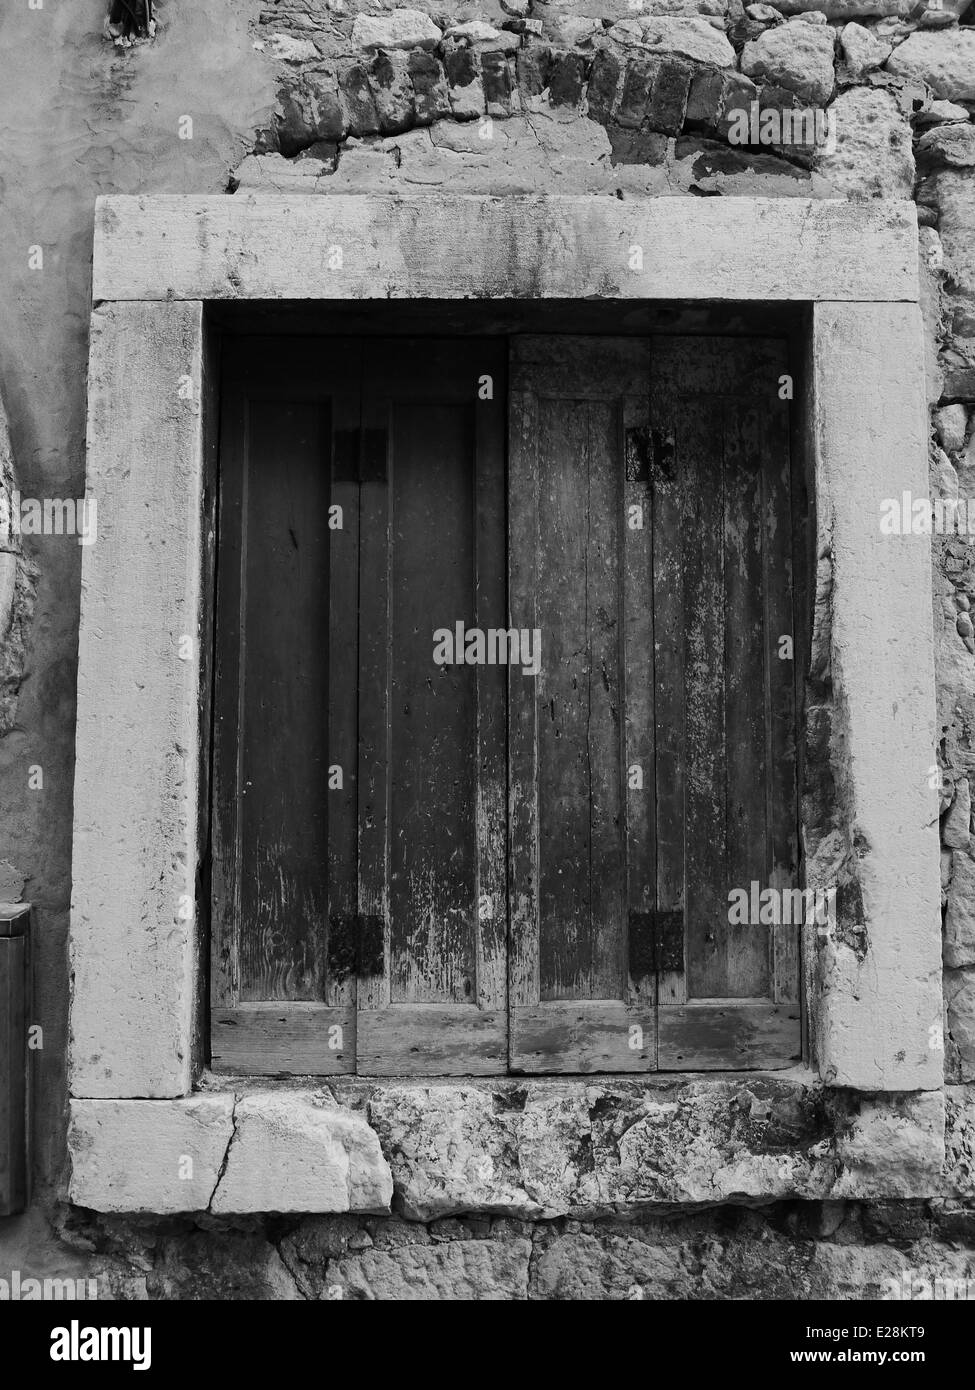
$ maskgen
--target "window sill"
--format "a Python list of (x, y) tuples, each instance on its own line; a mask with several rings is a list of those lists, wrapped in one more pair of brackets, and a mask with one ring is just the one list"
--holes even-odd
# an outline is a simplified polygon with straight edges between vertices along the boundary
[[(232, 1091), (211, 1075), (194, 1095), (180, 1099), (73, 1100), (69, 1143), (73, 1162), (70, 1201), (98, 1211), (219, 1214), (385, 1212), (393, 1205), (407, 1218), (426, 1221), (466, 1211), (529, 1219), (569, 1216), (579, 1219), (716, 1203), (975, 1196), (975, 1176), (965, 1164), (966, 1134), (975, 1130), (975, 1088), (867, 1097), (824, 1087), (811, 1072), (798, 1068), (790, 1072), (685, 1076), (406, 1081), (339, 1080), (323, 1086), (238, 1080)], [(953, 1169), (945, 1163), (946, 1098), (951, 1118), (949, 1152), (961, 1155)]]

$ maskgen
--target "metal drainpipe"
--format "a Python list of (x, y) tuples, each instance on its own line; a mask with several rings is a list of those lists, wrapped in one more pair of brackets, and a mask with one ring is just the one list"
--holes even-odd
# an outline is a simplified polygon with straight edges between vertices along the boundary
[(32, 1014), (32, 983), (30, 937), (30, 904), (0, 904), (0, 1217), (25, 1211), (30, 1199), (31, 1084), (30, 1075), (32, 1054), (28, 1047), (28, 1031)]

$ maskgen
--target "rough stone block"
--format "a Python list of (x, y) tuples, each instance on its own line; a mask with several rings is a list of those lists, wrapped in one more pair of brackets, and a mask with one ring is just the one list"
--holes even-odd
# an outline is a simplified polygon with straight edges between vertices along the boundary
[(650, 104), (647, 115), (647, 123), (652, 130), (674, 135), (679, 133), (683, 125), (691, 78), (691, 72), (688, 65), (675, 59), (663, 58), (653, 82)]
[[(951, 885), (949, 891), (944, 930), (944, 964), (953, 969), (975, 964), (975, 861), (968, 852), (958, 848), (953, 856)], [(968, 787), (968, 781), (963, 778), (959, 784)], [(966, 816), (966, 834), (968, 829)]]
[(847, 72), (854, 81), (862, 81), (866, 74), (882, 67), (892, 53), (892, 43), (879, 38), (861, 24), (851, 22), (846, 24), (840, 33), (840, 44)]
[(615, 53), (608, 49), (601, 49), (594, 58), (587, 91), (588, 113), (590, 118), (606, 126), (612, 119), (618, 96), (623, 65)]
[(457, 1240), (429, 1245), (410, 1244), (388, 1251), (368, 1250), (341, 1258), (329, 1266), (329, 1283), (342, 1288), (344, 1299), (412, 1301), (417, 1300), (456, 1301), (506, 1301), (527, 1299), (529, 1263), (532, 1250), (530, 1239), (507, 1240)]
[(975, 1081), (975, 970), (970, 969), (946, 970), (944, 978), (944, 992), (949, 1039), (955, 1050), (958, 1063), (959, 1079), (963, 1081)]
[(212, 1200), (214, 1213), (281, 1212), (380, 1212), (388, 1210), (392, 1194), (391, 1176), (375, 1133), (359, 1115), (330, 1106), (313, 1093), (287, 1091), (251, 1093), (238, 1102), (234, 1117), (234, 1134), (225, 1169)]
[(694, 61), (713, 64), (722, 67), (734, 67), (736, 53), (724, 33), (699, 17), (652, 16), (640, 21), (641, 45), (653, 53), (673, 53)]
[(338, 82), (348, 134), (360, 137), (379, 133), (380, 123), (366, 68), (360, 64), (353, 64), (339, 72)]
[(161, 1214), (207, 1210), (233, 1133), (234, 1096), (220, 1093), (169, 1100), (76, 1100), (71, 1103), (68, 1145), (72, 1163), (69, 1197), (74, 1204), (104, 1212), (152, 1212)]
[(382, 134), (397, 134), (407, 130), (414, 124), (415, 114), (413, 85), (409, 71), (409, 58), (407, 54), (379, 52), (371, 63), (369, 70), (369, 84)]
[(433, 50), (441, 40), (441, 30), (425, 12), (402, 8), (383, 15), (358, 14), (353, 24), (352, 41), (362, 49), (407, 50), (419, 47)]
[(650, 101), (653, 84), (659, 65), (657, 60), (639, 57), (630, 59), (627, 64), (617, 116), (618, 123), (627, 128), (638, 129), (645, 121)]
[(924, 161), (927, 168), (930, 164), (964, 168), (975, 168), (975, 123), (958, 121), (938, 126), (922, 135), (918, 143), (918, 159)]
[(668, 136), (657, 131), (628, 129), (610, 123), (606, 128), (611, 144), (611, 161), (613, 165), (630, 164), (656, 165), (665, 162), (668, 146)]
[(833, 1198), (853, 1198), (881, 1193), (889, 1197), (935, 1196), (940, 1188), (945, 1161), (945, 1097), (941, 1090), (896, 1097), (863, 1098), (852, 1125), (841, 1129), (836, 1141), (835, 1151), (842, 1168), (832, 1193)]
[(416, 120), (418, 124), (425, 125), (450, 116), (450, 102), (444, 69), (435, 57), (420, 50), (414, 50), (409, 56), (408, 72), (413, 86)]
[(516, 70), (518, 87), (523, 99), (539, 96), (548, 85), (548, 76), (551, 57), (551, 49), (547, 44), (532, 43), (518, 50), (516, 57)]
[(571, 52), (552, 52), (548, 79), (551, 104), (555, 106), (578, 106), (581, 102), (584, 88), (589, 72), (591, 60), (581, 53)]
[(759, 39), (746, 44), (742, 54), (742, 71), (748, 76), (767, 79), (794, 92), (805, 101), (815, 105), (823, 105), (829, 99), (835, 83), (834, 64), (834, 38), (832, 29), (797, 23), (791, 23), (767, 30)]
[(942, 31), (919, 31), (912, 34), (893, 51), (886, 67), (892, 73), (924, 82), (938, 98), (959, 102), (975, 102), (975, 28), (953, 28)]
[(473, 119), (483, 114), (485, 110), (485, 93), (481, 75), (481, 65), (477, 54), (471, 49), (461, 46), (444, 46), (444, 64), (449, 90), (450, 107), (455, 118), (460, 120)]
[(512, 93), (515, 87), (511, 66), (506, 54), (499, 50), (487, 50), (481, 53), (481, 71), (486, 109), (489, 115), (497, 117), (508, 117), (512, 111)]
[(881, 89), (852, 88), (839, 94), (830, 109), (834, 148), (824, 150), (817, 158), (817, 169), (829, 180), (837, 195), (853, 197), (911, 198), (915, 175), (911, 126), (892, 93)]

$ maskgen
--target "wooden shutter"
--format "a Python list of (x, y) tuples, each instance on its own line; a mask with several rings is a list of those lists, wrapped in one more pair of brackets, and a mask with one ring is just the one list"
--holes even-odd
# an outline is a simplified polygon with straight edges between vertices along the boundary
[[(360, 357), (356, 343), (267, 338), (226, 347), (222, 389), (214, 722), (211, 984), (211, 1058), (216, 1069), (262, 1074), (350, 1072), (355, 1068), (356, 828), (355, 817), (357, 529)], [(328, 525), (332, 506), (342, 507), (341, 528)], [(341, 768), (342, 786), (330, 788), (329, 768)]]
[(505, 358), (497, 341), (367, 343), (363, 419), (364, 470), (361, 496), (359, 727), (359, 904), (363, 936), (358, 993), (358, 1072), (365, 1074), (489, 1074), (504, 1071), (506, 1056), (505, 747), (504, 670), (495, 665), (434, 664), (434, 630), (504, 627), (504, 474)]
[(795, 698), (796, 659), (780, 658), (780, 637), (795, 638), (792, 601), (792, 514), (787, 400), (780, 398), (780, 379), (790, 372), (786, 346), (780, 341), (699, 337), (653, 339), (651, 408), (653, 424), (652, 498), (656, 743), (656, 868), (658, 920), (683, 922), (683, 950), (672, 944), (659, 978), (659, 1068), (684, 1070), (789, 1066), (800, 1053), (797, 926), (729, 925), (729, 891), (733, 888), (793, 888), (798, 882)]
[[(509, 598), (511, 627), (541, 632), (541, 669), (535, 678), (514, 667), (509, 672), (511, 878), (510, 1054), (512, 1070), (531, 1072), (647, 1071), (655, 1065), (654, 964), (647, 937), (653, 903), (652, 822), (653, 797), (649, 499), (647, 478), (649, 353), (645, 340), (566, 338), (513, 339), (509, 447)], [(643, 529), (627, 525), (630, 505), (644, 509)], [(627, 768), (641, 768), (643, 788), (629, 789)]]

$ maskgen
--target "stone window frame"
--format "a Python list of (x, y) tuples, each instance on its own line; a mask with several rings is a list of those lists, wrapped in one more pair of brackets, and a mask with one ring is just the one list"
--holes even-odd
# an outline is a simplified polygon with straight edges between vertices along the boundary
[[(212, 462), (207, 302), (423, 299), (587, 299), (805, 305), (805, 398), (797, 404), (815, 490), (817, 582), (813, 653), (830, 675), (829, 760), (834, 794), (855, 858), (860, 934), (805, 938), (803, 948), (811, 1064), (791, 1073), (811, 1084), (877, 1094), (943, 1091), (941, 927), (930, 552), (923, 538), (880, 535), (882, 498), (928, 495), (924, 340), (920, 309), (916, 213), (912, 203), (750, 199), (339, 195), (321, 197), (109, 196), (96, 201), (88, 392), (87, 492), (99, 502), (99, 537), (83, 555), (73, 845), (70, 1085), (74, 1201), (100, 1209), (192, 1210), (208, 1204), (200, 1184), (162, 1181), (158, 1198), (132, 1192), (132, 1171), (154, 1172), (160, 1136), (204, 1135), (217, 1172), (236, 1125), (235, 1080), (202, 1076), (204, 1005), (201, 928), (192, 913), (207, 828), (198, 747), (207, 712), (205, 559), (212, 544), (206, 495)], [(294, 1088), (266, 1082), (243, 1103), (278, 1134)], [(348, 1166), (366, 1142), (345, 1111), (333, 1137)], [(308, 1196), (306, 1210), (346, 1210), (335, 1197)], [(814, 855), (807, 862), (807, 887), (820, 885)], [(695, 1077), (698, 1087), (723, 1085), (715, 1074)], [(265, 1209), (256, 1196), (243, 1209)]]

